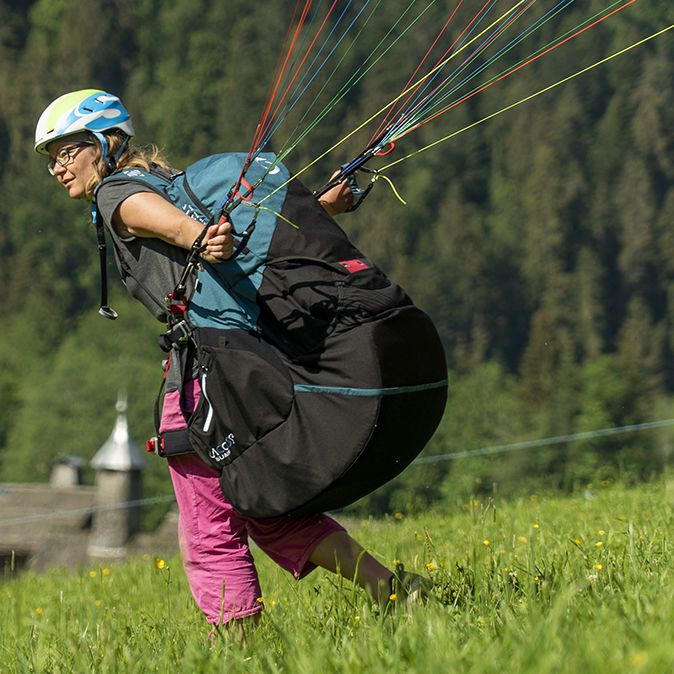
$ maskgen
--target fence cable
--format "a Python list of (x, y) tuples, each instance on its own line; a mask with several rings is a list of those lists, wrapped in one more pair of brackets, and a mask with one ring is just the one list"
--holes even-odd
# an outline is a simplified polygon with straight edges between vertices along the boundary
[(674, 418), (643, 423), (576, 433), (528, 441), (524, 441), (496, 446), (489, 446), (471, 450), (421, 457), (415, 460), (412, 465), (426, 463), (432, 463), (468, 457), (488, 455), (523, 449), (542, 447), (609, 436), (670, 426), (674, 425)]
[[(525, 449), (532, 449), (629, 433), (666, 427), (674, 425), (674, 419), (664, 419), (662, 420), (576, 433), (494, 446), (488, 446), (476, 449), (421, 457), (412, 462), (410, 466), (448, 461), (471, 457), (490, 455)], [(0, 520), (0, 527), (89, 515), (98, 512), (112, 511), (122, 509), (127, 509), (175, 501), (175, 495), (160, 496), (117, 503), (104, 504), (83, 508), (57, 511), (14, 518)], [(3, 490), (9, 490), (4, 485), (0, 485), (0, 496)]]

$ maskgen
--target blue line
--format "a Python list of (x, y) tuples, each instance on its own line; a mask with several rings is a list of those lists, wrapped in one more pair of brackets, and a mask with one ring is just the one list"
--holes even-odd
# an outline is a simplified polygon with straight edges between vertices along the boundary
[(511, 18), (509, 17), (468, 56), (457, 68), (423, 98), (421, 96), (427, 89), (431, 81), (440, 74), (439, 70), (401, 114), (398, 121), (385, 140), (391, 140), (413, 126), (427, 115), (431, 114), (444, 101), (462, 86), (474, 78), (511, 49), (544, 25), (548, 18), (562, 12), (576, 0), (559, 0), (559, 2), (489, 58), (470, 74), (447, 90), (447, 85), (451, 83), (471, 66), (473, 59), (479, 55), (483, 49)]
[(373, 388), (369, 389), (363, 388), (329, 386), (307, 385), (295, 385), (293, 389), (297, 392), (302, 392), (343, 395), (362, 397), (369, 397), (393, 395), (439, 388), (447, 385), (449, 379), (444, 379), (439, 381), (426, 384), (396, 387), (382, 388)]
[[(337, 29), (351, 4), (352, 0), (350, 0), (344, 8), (327, 36), (325, 36), (320, 48), (309, 65), (306, 67), (305, 71), (300, 80), (295, 86), (291, 95), (269, 129), (265, 137), (260, 144), (260, 148), (267, 144), (273, 135), (285, 119), (288, 113), (293, 109), (300, 99), (302, 95), (318, 75), (325, 64), (330, 58), (352, 26), (370, 1), (371, 0), (367, 0), (366, 5), (359, 11), (357, 15), (339, 38), (328, 54), (312, 75), (311, 70), (328, 43), (333, 34)], [(309, 82), (299, 91), (305, 79), (311, 75)]]

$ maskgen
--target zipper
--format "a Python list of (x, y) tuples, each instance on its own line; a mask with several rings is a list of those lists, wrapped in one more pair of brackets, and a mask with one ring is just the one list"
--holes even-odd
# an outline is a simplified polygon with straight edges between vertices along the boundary
[(214, 413), (214, 409), (212, 404), (208, 396), (207, 391), (206, 385), (207, 379), (208, 369), (204, 367), (202, 371), (201, 380), (201, 392), (205, 399), (208, 404), (208, 411), (202, 428), (203, 432), (208, 433), (210, 430), (212, 424)]

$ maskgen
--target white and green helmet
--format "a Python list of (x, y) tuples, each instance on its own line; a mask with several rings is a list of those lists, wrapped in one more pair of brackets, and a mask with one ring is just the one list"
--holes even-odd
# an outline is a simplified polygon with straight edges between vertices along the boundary
[(65, 94), (56, 99), (44, 110), (37, 123), (35, 135), (35, 150), (41, 154), (48, 155), (47, 146), (54, 141), (69, 136), (89, 132), (93, 134), (102, 145), (104, 158), (107, 154), (107, 142), (101, 132), (113, 129), (119, 129), (129, 137), (135, 135), (129, 114), (118, 97), (112, 94), (97, 89), (86, 89)]

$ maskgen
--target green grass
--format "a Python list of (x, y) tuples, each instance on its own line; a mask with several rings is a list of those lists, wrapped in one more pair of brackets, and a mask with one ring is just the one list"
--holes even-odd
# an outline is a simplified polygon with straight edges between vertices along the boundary
[(444, 511), (413, 518), (400, 514), (383, 519), (349, 522), (350, 531), (387, 565), (398, 559), (433, 578), (438, 600), (384, 617), (350, 583), (319, 571), (298, 583), (257, 552), (266, 609), (258, 630), (243, 645), (233, 638), (218, 638), (213, 648), (208, 639), (208, 628), (192, 602), (179, 559), (165, 560), (165, 568), (158, 569), (154, 559), (137, 559), (116, 566), (87, 568), (74, 575), (58, 569), (42, 575), (28, 573), (0, 585), (0, 672), (360, 672), (674, 672), (674, 589), (670, 535), (673, 522), (674, 485), (665, 482), (632, 488), (601, 484), (577, 496), (539, 495), (505, 502), (495, 499), (448, 505)]

